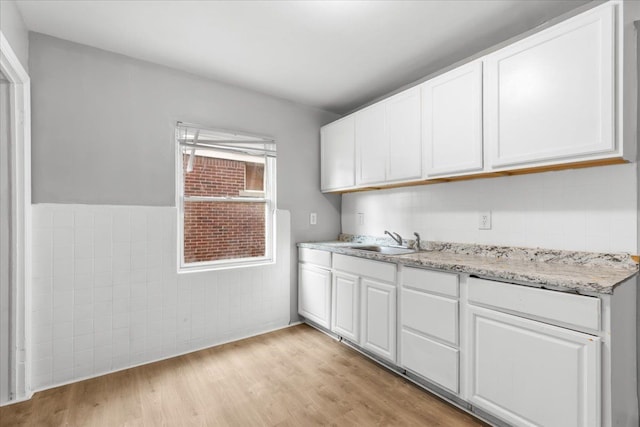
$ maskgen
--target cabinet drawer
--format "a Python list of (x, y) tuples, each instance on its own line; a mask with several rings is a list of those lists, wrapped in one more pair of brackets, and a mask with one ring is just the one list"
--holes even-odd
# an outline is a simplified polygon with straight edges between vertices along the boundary
[(458, 275), (454, 274), (415, 268), (405, 267), (403, 271), (402, 281), (404, 286), (444, 295), (455, 297), (459, 296), (459, 282)]
[(299, 248), (299, 261), (302, 262), (313, 264), (327, 268), (331, 268), (331, 252), (326, 251), (307, 248)]
[(395, 282), (396, 272), (396, 265), (391, 263), (376, 261), (338, 254), (335, 254), (333, 258), (333, 269), (342, 271), (361, 276), (371, 277), (380, 280), (388, 282)]
[(576, 295), (559, 292), (474, 278), (469, 278), (468, 297), (470, 302), (515, 312), (522, 315), (558, 323), (562, 325), (575, 326), (596, 331), (600, 330), (601, 324), (601, 316), (600, 299), (593, 297)]
[(458, 344), (458, 301), (453, 299), (438, 296), (416, 291), (411, 289), (402, 289), (402, 308), (401, 312), (402, 326), (406, 326), (421, 333), (426, 334), (447, 342), (455, 346)]
[(447, 346), (433, 341), (407, 330), (403, 330), (401, 340), (402, 344), (401, 357), (403, 367), (410, 370), (439, 385), (456, 393), (459, 391), (459, 350)]

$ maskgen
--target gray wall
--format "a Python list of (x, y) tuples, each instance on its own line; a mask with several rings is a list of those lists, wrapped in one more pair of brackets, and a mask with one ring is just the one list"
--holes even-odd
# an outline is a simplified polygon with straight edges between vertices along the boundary
[(0, 3), (0, 29), (8, 41), (24, 68), (28, 69), (28, 56), (29, 46), (28, 31), (24, 23), (21, 15), (14, 0), (2, 0)]
[[(30, 71), (32, 83), (32, 187), (34, 203), (67, 203), (175, 206), (173, 129), (177, 120), (274, 136), (278, 146), (278, 208), (291, 211), (292, 244), (303, 241), (335, 238), (340, 230), (340, 197), (335, 195), (323, 195), (319, 190), (319, 126), (338, 118), (334, 114), (213, 81), (172, 69), (36, 33), (30, 33)], [(295, 262), (292, 262), (292, 318), (296, 318), (297, 287)], [(318, 225), (308, 226), (308, 213), (318, 212)]]

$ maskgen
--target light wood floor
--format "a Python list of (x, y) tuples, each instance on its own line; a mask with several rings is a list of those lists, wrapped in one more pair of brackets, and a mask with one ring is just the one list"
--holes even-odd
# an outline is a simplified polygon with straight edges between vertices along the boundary
[(301, 325), (256, 337), (37, 393), (30, 401), (0, 408), (0, 425), (5, 426), (235, 426), (385, 425), (456, 426), (482, 426), (486, 425), (379, 366), (348, 347), (305, 325)]

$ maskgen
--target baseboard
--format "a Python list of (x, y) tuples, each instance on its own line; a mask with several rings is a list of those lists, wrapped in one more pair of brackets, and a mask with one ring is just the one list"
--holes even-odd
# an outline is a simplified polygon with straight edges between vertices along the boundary
[(0, 404), (0, 407), (10, 406), (11, 405), (16, 404), (30, 400), (33, 396), (35, 392), (36, 391), (32, 391), (27, 395), (29, 396), (22, 397), (18, 399), (5, 402)]
[[(266, 334), (298, 325), (303, 322), (297, 322), (293, 323), (264, 330), (259, 332), (241, 336), (230, 340), (219, 342), (215, 344), (194, 349), (151, 360), (125, 367), (97, 374), (79, 378), (64, 382), (55, 384), (41, 388), (32, 391), (30, 396), (19, 401), (26, 401), (31, 399), (35, 393), (87, 380), (104, 376), (157, 362), (183, 356), (188, 354), (216, 347), (238, 341)], [(18, 403), (18, 401), (13, 401), (10, 403)]]

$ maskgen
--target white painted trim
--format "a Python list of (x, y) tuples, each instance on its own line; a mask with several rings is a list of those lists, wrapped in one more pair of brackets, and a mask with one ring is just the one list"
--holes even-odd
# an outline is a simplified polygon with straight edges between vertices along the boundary
[(12, 113), (11, 142), (13, 146), (12, 159), (12, 191), (13, 195), (12, 214), (12, 228), (14, 236), (12, 251), (12, 263), (14, 267), (12, 281), (12, 341), (16, 345), (11, 349), (12, 371), (13, 376), (11, 395), (13, 400), (23, 400), (31, 397), (30, 336), (31, 288), (31, 137), (30, 78), (3, 34), (0, 30), (0, 70), (11, 84), (10, 92)]
[[(210, 271), (268, 265), (276, 263), (277, 232), (276, 227), (277, 205), (277, 165), (276, 156), (265, 158), (265, 202), (266, 206), (265, 219), (265, 256), (260, 257), (225, 259), (213, 261), (186, 263), (184, 259), (184, 202), (186, 198), (184, 194), (184, 179), (182, 159), (182, 150), (184, 146), (180, 144), (177, 128), (186, 124), (179, 121), (175, 129), (175, 157), (174, 161), (175, 167), (175, 202), (178, 210), (177, 221), (177, 273), (182, 274), (196, 272)], [(235, 131), (225, 131), (229, 133), (238, 133)], [(191, 197), (197, 200), (197, 195)], [(224, 201), (221, 197), (219, 201)]]

